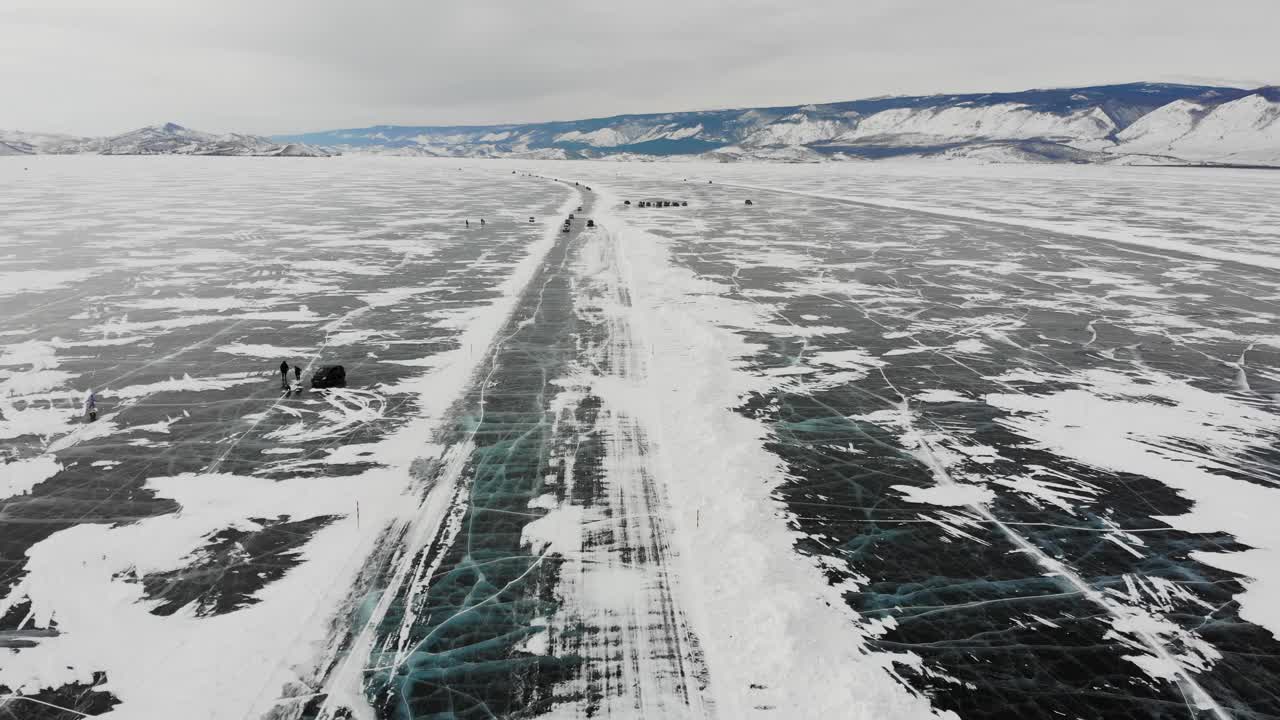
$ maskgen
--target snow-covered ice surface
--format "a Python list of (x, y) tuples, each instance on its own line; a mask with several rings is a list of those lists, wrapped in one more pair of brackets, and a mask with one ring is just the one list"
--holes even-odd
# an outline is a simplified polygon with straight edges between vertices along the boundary
[[(301, 694), (348, 623), (343, 611), (386, 527), (417, 510), (415, 463), (432, 456), (431, 429), (467, 383), (539, 258), (570, 191), (562, 186), (443, 166), (380, 160), (329, 166), (309, 160), (114, 159), (50, 157), (0, 165), (0, 254), (6, 279), (0, 328), (0, 438), (4, 451), (0, 544), (3, 578), (1, 687), (25, 696), (4, 706), (20, 717), (77, 717), (50, 705), (129, 718), (254, 717), (303, 704), (278, 698)], [(283, 393), (277, 367), (282, 359), (308, 372), (323, 364), (345, 365), (348, 388)], [(88, 389), (97, 390), (99, 420), (84, 423), (80, 405)]]
[(700, 163), (623, 165), (627, 176), (699, 180), (776, 190), (885, 208), (914, 210), (960, 219), (969, 219), (1035, 230), (1048, 230), (1166, 252), (1171, 251), (1280, 269), (1280, 245), (1276, 242), (1280, 208), (1271, 199), (1280, 182), (1275, 172), (1226, 170), (1213, 173), (1176, 168), (1141, 167), (1115, 168), (1080, 165), (1046, 166), (977, 165), (965, 162), (901, 161), (870, 164), (783, 165), (759, 163), (709, 165)]
[[(48, 158), (0, 164), (0, 437), (10, 462), (0, 465), (4, 708), (22, 717), (419, 718), (1280, 717), (1280, 365), (1280, 175), (1230, 170), (978, 166), (949, 164), (773, 166), (339, 158), (326, 160)], [(342, 390), (281, 393), (279, 359), (307, 367), (342, 362), (351, 382)], [(88, 389), (98, 390), (98, 422), (78, 419)], [(688, 206), (637, 208), (642, 199), (688, 201)]]
[[(1018, 169), (921, 165), (867, 168), (685, 165), (581, 169), (580, 175), (634, 204), (612, 210), (630, 230), (626, 248), (661, 247), (700, 281), (667, 307), (732, 332), (748, 343), (732, 364), (743, 392), (734, 409), (754, 422), (779, 468), (764, 478), (803, 555), (839, 590), (872, 658), (892, 655), (892, 674), (938, 709), (969, 717), (1272, 716), (1280, 712), (1280, 570), (1280, 466), (1280, 336), (1276, 333), (1280, 258), (1280, 175), (1244, 172), (1212, 173), (1142, 169)], [(636, 199), (687, 199), (688, 208), (638, 208)], [(678, 481), (702, 487), (718, 474), (707, 470)], [(706, 636), (712, 687), (723, 674)], [(854, 712), (827, 715), (903, 716), (903, 710)], [(747, 449), (734, 446), (715, 460), (725, 464)], [(720, 612), (746, 613), (751, 603), (729, 603)], [(688, 376), (666, 381), (696, 395)], [(732, 545), (704, 530), (716, 549)]]

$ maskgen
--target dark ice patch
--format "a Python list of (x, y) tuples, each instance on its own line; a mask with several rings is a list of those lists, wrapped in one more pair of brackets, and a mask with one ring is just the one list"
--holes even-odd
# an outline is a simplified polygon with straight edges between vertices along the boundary
[(292, 522), (286, 514), (273, 519), (251, 518), (257, 529), (228, 528), (208, 536), (206, 544), (192, 555), (190, 563), (181, 569), (147, 574), (142, 579), (146, 599), (162, 601), (150, 612), (163, 616), (171, 615), (192, 602), (196, 603), (196, 615), (203, 617), (223, 614), (260, 602), (254, 594), (301, 562), (301, 547), (318, 531), (339, 517), (335, 515), (320, 516)]
[(69, 683), (56, 688), (47, 688), (33, 694), (16, 693), (8, 687), (0, 685), (0, 717), (22, 720), (77, 720), (107, 713), (121, 702), (111, 693), (97, 689), (108, 681), (104, 672), (94, 672), (91, 683)]
[(25, 597), (14, 603), (0, 618), (0, 648), (20, 649), (37, 646), (42, 639), (58, 636), (59, 632), (56, 620), (50, 619), (48, 623), (42, 626), (34, 624), (31, 614), (32, 607), (30, 600)]

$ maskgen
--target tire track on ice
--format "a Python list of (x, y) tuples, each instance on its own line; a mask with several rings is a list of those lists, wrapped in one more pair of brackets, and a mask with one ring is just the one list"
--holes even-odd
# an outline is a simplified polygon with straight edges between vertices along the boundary
[(708, 677), (700, 646), (678, 598), (673, 546), (668, 521), (670, 502), (649, 467), (648, 441), (638, 419), (592, 393), (592, 385), (601, 380), (622, 380), (638, 373), (639, 348), (626, 317), (632, 296), (618, 265), (617, 237), (602, 226), (588, 232), (575, 264), (575, 310), (585, 329), (579, 341), (579, 367), (566, 394), (569, 398), (557, 419), (557, 436), (566, 447), (566, 498), (558, 512), (578, 522), (575, 547), (562, 563), (556, 595), (564, 601), (560, 612), (548, 620), (548, 640), (552, 654), (584, 657), (583, 668), (556, 693), (578, 700), (554, 708), (548, 718), (625, 717), (716, 718), (715, 705), (706, 690)]

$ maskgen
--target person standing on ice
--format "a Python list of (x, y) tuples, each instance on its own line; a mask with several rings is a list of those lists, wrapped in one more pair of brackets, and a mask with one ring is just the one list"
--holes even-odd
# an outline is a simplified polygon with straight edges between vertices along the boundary
[(97, 420), (96, 393), (92, 388), (88, 393), (84, 401), (84, 412), (89, 422), (93, 422)]
[(282, 361), (279, 367), (281, 376), (282, 387), (287, 388), (288, 386), (288, 375), (290, 367), (287, 361)]
[(299, 366), (295, 365), (292, 367), (295, 379), (300, 385), (302, 369)]

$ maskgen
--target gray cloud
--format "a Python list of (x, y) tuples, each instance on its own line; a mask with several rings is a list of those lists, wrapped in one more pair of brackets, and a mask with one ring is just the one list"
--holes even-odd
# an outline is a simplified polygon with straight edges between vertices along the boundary
[(87, 0), (0, 1), (0, 127), (101, 134), (170, 119), (203, 129), (270, 133), (379, 123), (458, 124), (568, 119), (626, 113), (827, 101), (885, 94), (1009, 90), (1058, 85), (1208, 77), (1280, 83), (1271, 30), (1280, 19), (1280, 4), (1272, 0), (1160, 0), (1027, 2), (1023, 0), (812, 0), (805, 2), (658, 0), (621, 5), (560, 0), (455, 2), (281, 0), (265, 3), (240, 0), (140, 0), (89, 4)]

